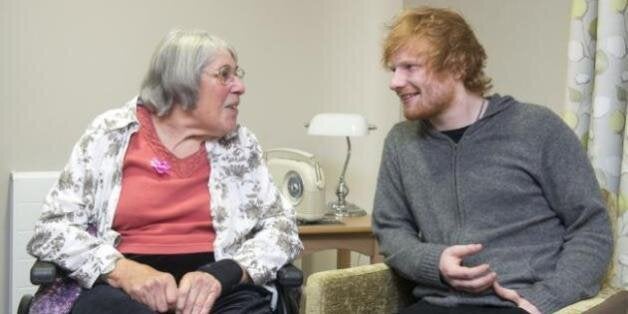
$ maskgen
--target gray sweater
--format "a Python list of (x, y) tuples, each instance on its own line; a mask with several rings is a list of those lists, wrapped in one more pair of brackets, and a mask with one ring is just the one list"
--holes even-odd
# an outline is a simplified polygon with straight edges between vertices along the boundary
[(510, 302), (502, 300), (491, 291), (477, 295), (454, 290), (441, 280), (438, 267), (440, 256), (445, 247), (457, 244), (482, 243), (484, 248), (481, 252), (462, 261), (468, 267), (488, 262), (503, 286), (515, 290), (545, 314), (597, 293), (610, 258), (613, 244), (609, 220), (593, 170), (575, 134), (552, 111), (539, 106), (520, 103), (509, 97), (493, 95), (484, 118), (469, 126), (457, 145), (445, 135), (429, 127), (423, 121), (408, 121), (397, 124), (389, 133), (386, 140), (378, 179), (373, 216), (373, 227), (386, 262), (401, 275), (417, 283), (414, 295), (431, 303), (443, 305), (469, 304), (515, 306)]

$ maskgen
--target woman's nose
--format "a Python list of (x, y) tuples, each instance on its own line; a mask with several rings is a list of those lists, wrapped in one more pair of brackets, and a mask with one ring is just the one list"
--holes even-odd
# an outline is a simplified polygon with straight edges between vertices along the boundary
[(246, 87), (245, 89), (245, 85), (242, 79), (236, 76), (231, 89), (231, 90), (233, 93), (240, 94), (240, 95), (245, 93)]

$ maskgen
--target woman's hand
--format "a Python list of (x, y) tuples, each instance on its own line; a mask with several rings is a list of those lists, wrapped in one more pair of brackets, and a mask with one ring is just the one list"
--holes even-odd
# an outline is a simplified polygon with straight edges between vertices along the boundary
[(493, 285), (493, 289), (498, 296), (502, 298), (513, 302), (519, 307), (531, 314), (542, 314), (534, 305), (524, 298), (519, 295), (516, 291), (511, 289), (505, 288), (495, 281)]
[(216, 299), (220, 296), (222, 288), (218, 280), (214, 277), (206, 272), (194, 271), (184, 275), (179, 284), (178, 295), (176, 305), (176, 314), (207, 314), (211, 309)]
[(114, 287), (120, 288), (125, 292), (133, 299), (148, 306), (152, 310), (158, 312), (165, 312), (172, 308), (176, 305), (177, 297), (177, 285), (175, 279), (171, 274), (158, 271), (151, 267), (128, 259), (123, 258), (117, 261), (116, 266), (112, 272), (107, 275), (107, 283)]

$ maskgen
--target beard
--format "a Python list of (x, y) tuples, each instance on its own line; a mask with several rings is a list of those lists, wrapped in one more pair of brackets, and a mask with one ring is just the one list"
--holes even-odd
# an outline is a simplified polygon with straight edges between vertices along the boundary
[(436, 88), (431, 88), (428, 90), (424, 89), (417, 97), (419, 99), (414, 99), (407, 104), (402, 101), (404, 118), (411, 121), (420, 120), (428, 120), (438, 116), (447, 109), (449, 108), (454, 98), (454, 92), (451, 86), (440, 85)]

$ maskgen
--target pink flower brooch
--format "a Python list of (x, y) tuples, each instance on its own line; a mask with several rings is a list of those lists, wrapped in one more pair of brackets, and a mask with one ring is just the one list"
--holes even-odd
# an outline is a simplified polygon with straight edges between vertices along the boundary
[(153, 168), (156, 173), (160, 175), (164, 175), (168, 173), (170, 171), (171, 167), (169, 163), (165, 160), (161, 160), (157, 158), (153, 158), (150, 162), (151, 167)]

